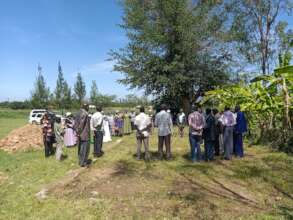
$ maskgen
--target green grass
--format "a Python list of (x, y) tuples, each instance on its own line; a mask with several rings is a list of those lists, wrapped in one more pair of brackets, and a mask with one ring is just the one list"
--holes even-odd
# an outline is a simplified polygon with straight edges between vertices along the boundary
[(27, 110), (12, 110), (0, 108), (0, 139), (1, 139), (7, 135), (10, 131), (16, 128), (20, 127), (24, 125), (28, 122), (29, 111)]
[[(79, 176), (71, 180), (65, 184), (61, 184), (70, 171), (78, 169), (77, 163), (76, 148), (66, 149), (68, 159), (58, 163), (53, 156), (45, 160), (43, 151), (19, 152), (11, 155), (0, 150), (0, 219), (161, 219), (271, 219), (276, 220), (293, 218), (293, 205), (291, 196), (293, 195), (293, 158), (283, 153), (270, 152), (266, 147), (258, 146), (246, 149), (246, 157), (242, 159), (235, 159), (229, 163), (218, 159), (211, 163), (202, 162), (198, 164), (193, 164), (188, 161), (189, 144), (186, 137), (182, 139), (175, 137), (172, 142), (174, 159), (170, 162), (153, 160), (148, 163), (135, 160), (135, 137), (131, 135), (123, 138), (120, 144), (114, 145), (115, 141), (104, 146), (106, 154), (94, 163), (91, 168), (86, 170)], [(8, 132), (8, 124), (21, 125), (21, 121), (17, 122), (21, 118), (4, 121), (0, 118), (4, 126), (0, 126), (0, 135)], [(48, 185), (52, 187), (46, 200), (38, 200), (34, 195)], [(153, 135), (150, 141), (151, 150), (154, 156), (157, 148), (157, 137)], [(91, 191), (96, 191), (97, 195), (93, 196)]]

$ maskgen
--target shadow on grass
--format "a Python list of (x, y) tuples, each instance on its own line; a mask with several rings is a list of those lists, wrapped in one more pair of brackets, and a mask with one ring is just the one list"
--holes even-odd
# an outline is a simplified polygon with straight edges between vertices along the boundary
[(111, 175), (114, 176), (130, 176), (134, 175), (137, 168), (136, 169), (136, 164), (132, 161), (124, 160), (120, 160), (115, 163), (114, 168), (115, 172)]
[[(213, 178), (208, 178), (216, 185), (212, 187), (208, 184), (204, 184), (199, 182), (192, 178), (186, 175), (180, 175), (182, 176), (187, 180), (192, 187), (193, 191), (201, 191), (204, 196), (213, 196), (229, 200), (236, 201), (240, 203), (244, 204), (256, 209), (262, 209), (258, 204), (258, 203), (245, 197), (241, 195), (235, 191), (227, 187), (220, 182), (216, 180)], [(216, 189), (222, 189), (225, 191), (219, 190), (219, 191)]]
[(289, 220), (293, 219), (293, 208), (291, 207), (283, 206), (279, 206), (278, 209), (279, 209), (279, 213), (283, 216), (286, 218), (284, 219), (291, 219)]
[[(150, 161), (160, 161), (160, 157), (158, 152), (156, 151), (149, 151), (150, 157)], [(176, 160), (178, 156), (177, 154), (172, 154), (172, 159), (170, 161)], [(145, 152), (142, 152), (141, 154), (141, 158), (143, 161), (145, 157)], [(132, 156), (133, 159), (137, 159), (137, 155), (135, 152)], [(162, 160), (166, 160), (166, 155), (165, 152)], [(146, 162), (150, 162), (146, 160), (145, 160)]]

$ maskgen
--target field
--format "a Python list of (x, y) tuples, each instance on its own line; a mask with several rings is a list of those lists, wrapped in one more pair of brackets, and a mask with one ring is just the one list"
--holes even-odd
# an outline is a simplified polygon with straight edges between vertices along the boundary
[(27, 123), (28, 119), (29, 110), (26, 110), (12, 111), (8, 109), (1, 109), (0, 107), (0, 139), (4, 137), (13, 129), (21, 126)]
[[(0, 150), (0, 219), (129, 219), (256, 219), (293, 219), (293, 158), (283, 153), (271, 152), (267, 147), (255, 146), (246, 149), (247, 153), (245, 159), (235, 159), (229, 162), (218, 159), (210, 163), (202, 162), (194, 165), (188, 161), (188, 155), (189, 147), (186, 135), (183, 140), (176, 136), (172, 140), (174, 160), (168, 162), (153, 160), (149, 163), (135, 160), (135, 139), (132, 135), (121, 138), (115, 138), (113, 142), (104, 145), (105, 155), (93, 163), (90, 168), (78, 168), (77, 163), (76, 148), (66, 149), (68, 157), (65, 161), (57, 162), (54, 157), (45, 159), (43, 151), (33, 151), (10, 154)], [(24, 111), (11, 113), (3, 110), (0, 113), (0, 138), (4, 137), (10, 130), (26, 123), (27, 115)], [(154, 159), (157, 141), (155, 135), (151, 137), (151, 149)]]

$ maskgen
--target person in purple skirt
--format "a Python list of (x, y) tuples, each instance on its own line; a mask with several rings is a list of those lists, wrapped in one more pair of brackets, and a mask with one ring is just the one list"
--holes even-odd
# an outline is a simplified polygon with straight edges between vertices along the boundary
[(77, 141), (76, 134), (76, 133), (73, 128), (74, 126), (74, 120), (72, 115), (69, 111), (67, 114), (66, 112), (65, 127), (64, 140), (64, 144), (66, 147), (70, 147), (75, 146)]

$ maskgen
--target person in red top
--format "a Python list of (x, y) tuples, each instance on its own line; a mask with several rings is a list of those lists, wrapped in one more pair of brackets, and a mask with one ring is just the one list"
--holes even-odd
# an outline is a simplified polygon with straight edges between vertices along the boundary
[(45, 157), (49, 157), (49, 156), (54, 154), (53, 145), (54, 134), (53, 131), (53, 125), (49, 117), (47, 112), (46, 112), (43, 117), (41, 123), (42, 124), (43, 140), (45, 148)]

